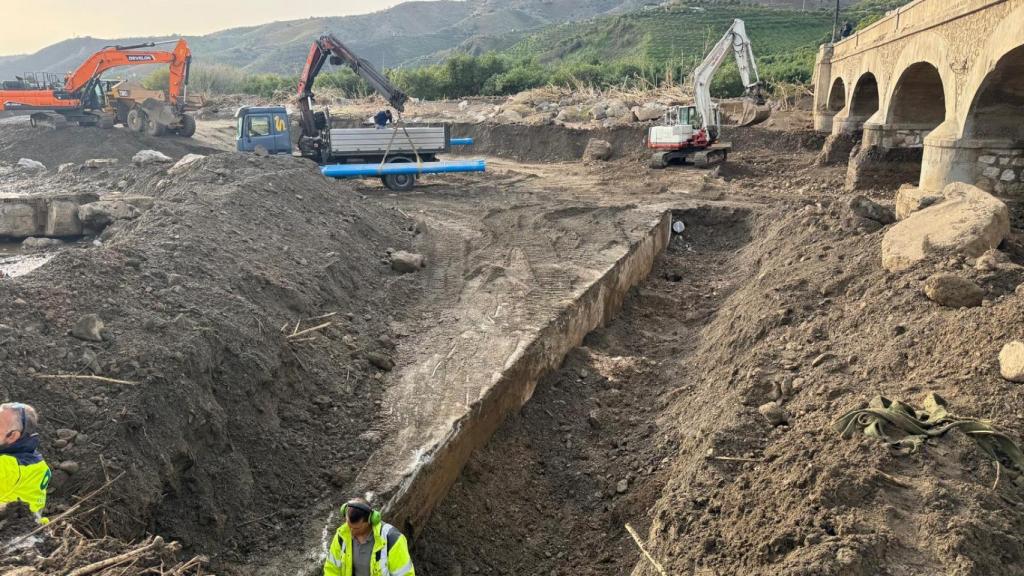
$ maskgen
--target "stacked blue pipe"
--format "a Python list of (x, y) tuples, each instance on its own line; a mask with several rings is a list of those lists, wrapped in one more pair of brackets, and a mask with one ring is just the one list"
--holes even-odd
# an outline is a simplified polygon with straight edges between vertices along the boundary
[(468, 146), (474, 144), (474, 139), (470, 137), (463, 138), (450, 138), (450, 145), (455, 146)]
[(472, 160), (468, 161), (449, 161), (425, 162), (418, 165), (414, 163), (387, 163), (383, 165), (377, 164), (340, 164), (324, 166), (321, 169), (322, 174), (327, 177), (338, 178), (408, 174), (428, 174), (466, 172), (484, 172), (486, 168), (485, 160)]

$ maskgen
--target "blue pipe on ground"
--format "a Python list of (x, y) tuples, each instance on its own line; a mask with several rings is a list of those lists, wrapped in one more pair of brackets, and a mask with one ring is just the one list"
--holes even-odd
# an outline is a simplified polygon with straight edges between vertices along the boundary
[(474, 144), (474, 139), (470, 137), (463, 138), (450, 138), (450, 145), (455, 146), (466, 146)]
[(388, 163), (383, 165), (377, 164), (340, 164), (324, 166), (321, 169), (322, 174), (327, 177), (338, 178), (366, 176), (380, 176), (398, 174), (427, 174), (465, 172), (484, 172), (486, 168), (485, 160), (472, 160), (468, 161), (451, 161), (425, 162), (420, 165), (413, 163)]

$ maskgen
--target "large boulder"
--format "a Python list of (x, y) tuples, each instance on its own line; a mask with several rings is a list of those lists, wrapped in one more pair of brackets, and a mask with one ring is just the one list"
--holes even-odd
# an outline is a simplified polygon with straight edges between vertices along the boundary
[(906, 270), (925, 260), (955, 255), (962, 255), (975, 258), (996, 247), (1003, 241), (1009, 232), (1009, 213), (1006, 205), (991, 195), (971, 185), (954, 182), (945, 188), (943, 202), (914, 213), (887, 230), (882, 242), (882, 262), (884, 267), (891, 272)]
[(113, 166), (119, 163), (119, 159), (115, 158), (94, 158), (92, 159), (88, 159), (82, 164), (86, 168), (103, 168)]
[(142, 213), (137, 207), (124, 201), (99, 201), (78, 206), (78, 218), (84, 227), (92, 231), (99, 231), (117, 220), (127, 220), (136, 218)]
[(606, 103), (605, 112), (607, 118), (620, 119), (631, 114), (629, 107), (625, 103), (620, 100), (611, 100)]
[(180, 172), (187, 166), (197, 161), (206, 157), (205, 155), (189, 153), (184, 156), (168, 170), (168, 174), (175, 174)]
[(169, 163), (173, 162), (173, 159), (161, 152), (154, 150), (141, 150), (132, 157), (132, 162), (137, 165), (144, 165), (158, 163)]
[(933, 275), (926, 279), (923, 288), (925, 295), (931, 300), (943, 306), (956, 308), (980, 306), (985, 294), (984, 290), (972, 281), (954, 274), (943, 273)]
[(605, 161), (610, 159), (612, 155), (612, 147), (610, 143), (604, 140), (591, 138), (588, 142), (583, 154), (584, 161)]
[(426, 266), (425, 257), (419, 254), (402, 251), (397, 251), (391, 255), (391, 265), (392, 269), (402, 274), (415, 272)]
[(46, 170), (46, 166), (41, 162), (27, 158), (21, 158), (16, 163), (17, 167), (23, 170), (33, 172), (40, 172)]
[(657, 103), (648, 103), (641, 106), (633, 107), (632, 111), (636, 119), (642, 122), (660, 119), (665, 113), (666, 108), (662, 105)]
[(943, 196), (929, 192), (915, 186), (909, 185), (904, 185), (898, 190), (895, 200), (895, 215), (898, 220), (904, 220), (913, 213), (938, 203), (942, 201)]

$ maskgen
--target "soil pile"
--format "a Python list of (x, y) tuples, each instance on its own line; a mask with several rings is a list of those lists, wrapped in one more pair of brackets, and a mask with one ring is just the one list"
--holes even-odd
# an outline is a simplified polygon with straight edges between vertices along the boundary
[(158, 150), (175, 159), (189, 153), (208, 154), (214, 150), (192, 139), (170, 136), (156, 138), (122, 128), (106, 129), (91, 127), (70, 126), (56, 130), (48, 128), (30, 126), (26, 117), (6, 119), (0, 126), (0, 164), (13, 164), (21, 158), (29, 158), (43, 163), (49, 169), (53, 170), (63, 163), (80, 163), (92, 158), (116, 158), (123, 163), (130, 162), (135, 153), (145, 149)]
[(100, 511), (81, 520), (87, 525), (99, 523), (113, 535), (163, 534), (206, 552), (230, 551), (217, 557), (219, 564), (240, 561), (273, 545), (285, 548), (309, 519), (300, 512), (313, 502), (342, 500), (341, 491), (376, 444), (373, 436), (357, 441), (381, 397), (380, 368), (393, 353), (388, 323), (416, 298), (405, 279), (386, 266), (384, 247), (407, 248), (413, 233), (410, 219), (352, 194), (349, 186), (324, 179), (310, 163), (299, 159), (221, 154), (197, 161), (171, 177), (163, 167), (136, 173), (132, 193), (153, 198), (153, 206), (135, 220), (117, 222), (105, 231), (99, 248), (60, 251), (48, 264), (31, 274), (0, 282), (0, 351), (3, 397), (31, 401), (41, 413), (44, 453), (54, 470), (51, 516), (111, 475), (126, 473)]

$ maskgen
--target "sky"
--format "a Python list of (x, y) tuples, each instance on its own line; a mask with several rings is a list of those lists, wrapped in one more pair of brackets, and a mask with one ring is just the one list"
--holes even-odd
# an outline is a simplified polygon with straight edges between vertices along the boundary
[(33, 53), (46, 46), (75, 36), (91, 36), (101, 38), (112, 38), (179, 34), (184, 35), (200, 35), (228, 28), (318, 16), (339, 16), (372, 12), (398, 4), (401, 0), (104, 0), (97, 1), (76, 0), (34, 0), (20, 3), (19, 8), (6, 10), (0, 35), (0, 55), (9, 55)]

